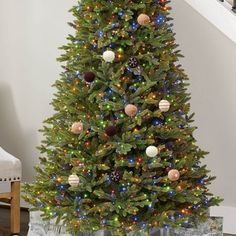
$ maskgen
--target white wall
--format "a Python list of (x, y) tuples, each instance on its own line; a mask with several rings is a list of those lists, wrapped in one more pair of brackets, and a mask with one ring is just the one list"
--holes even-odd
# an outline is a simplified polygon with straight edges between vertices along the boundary
[[(67, 34), (70, 30), (66, 23), (71, 17), (67, 11), (76, 0), (1, 0), (0, 5), (0, 116), (0, 145), (22, 160), (24, 169), (23, 174), (24, 180), (29, 181), (33, 179), (33, 171), (32, 167), (37, 161), (38, 155), (35, 148), (39, 143), (41, 137), (37, 131), (42, 125), (42, 121), (52, 112), (48, 104), (51, 100), (53, 91), (50, 86), (58, 77), (61, 69), (55, 59), (61, 53), (56, 49), (64, 43)], [(234, 134), (236, 130), (236, 113), (235, 108), (236, 95), (235, 90), (236, 82), (234, 78), (236, 55), (236, 45), (197, 13), (187, 4), (181, 0), (174, 0), (173, 4), (174, 28), (177, 33), (177, 40), (185, 57), (182, 61), (185, 68), (190, 77), (192, 97), (192, 110), (196, 112), (196, 123), (199, 129), (196, 133), (200, 146), (212, 153), (207, 158), (207, 162), (213, 174), (219, 176), (211, 187), (215, 193), (225, 198), (224, 206), (236, 206), (236, 192), (234, 188), (236, 176), (235, 168), (236, 164), (235, 154), (236, 140)]]
[(40, 143), (40, 136), (37, 130), (42, 127), (42, 121), (52, 112), (49, 103), (51, 100), (53, 91), (51, 87), (52, 83), (57, 79), (61, 69), (59, 63), (56, 62), (56, 57), (60, 56), (60, 52), (57, 48), (66, 42), (66, 37), (70, 29), (67, 23), (71, 18), (71, 14), (67, 12), (75, 1), (71, 0), (1, 0), (0, 3), (0, 145), (21, 159), (23, 163), (23, 179), (28, 181), (32, 180), (33, 172), (32, 166), (37, 163), (38, 153), (35, 147)]

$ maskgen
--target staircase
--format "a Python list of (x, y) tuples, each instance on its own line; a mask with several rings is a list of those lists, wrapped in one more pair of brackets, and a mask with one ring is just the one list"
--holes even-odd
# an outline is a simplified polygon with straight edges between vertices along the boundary
[(188, 4), (198, 12), (210, 22), (235, 43), (236, 43), (236, 26), (235, 28), (236, 22), (236, 0), (186, 0), (184, 1)]

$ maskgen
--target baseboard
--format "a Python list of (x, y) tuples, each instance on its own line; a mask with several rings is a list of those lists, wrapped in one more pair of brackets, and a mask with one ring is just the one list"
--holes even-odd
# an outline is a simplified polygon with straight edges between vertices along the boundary
[(236, 207), (224, 206), (220, 206), (218, 207), (212, 207), (210, 211), (212, 217), (213, 216), (222, 216), (224, 219), (224, 233), (231, 234), (236, 234), (236, 225), (235, 221), (236, 211)]

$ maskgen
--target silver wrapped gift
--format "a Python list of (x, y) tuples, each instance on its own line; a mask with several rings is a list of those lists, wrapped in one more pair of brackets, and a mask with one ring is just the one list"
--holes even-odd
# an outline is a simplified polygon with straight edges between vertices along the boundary
[[(126, 236), (223, 236), (223, 218), (219, 217), (211, 217), (205, 223), (199, 224), (199, 226), (195, 228), (191, 228), (169, 229), (153, 229), (150, 235), (145, 232), (130, 233)], [(40, 216), (41, 212), (30, 212), (30, 219), (28, 236), (73, 236), (66, 232), (66, 227), (62, 224), (56, 225), (54, 221), (42, 221)], [(110, 232), (104, 231), (100, 231), (92, 233), (81, 233), (77, 236), (114, 236)]]

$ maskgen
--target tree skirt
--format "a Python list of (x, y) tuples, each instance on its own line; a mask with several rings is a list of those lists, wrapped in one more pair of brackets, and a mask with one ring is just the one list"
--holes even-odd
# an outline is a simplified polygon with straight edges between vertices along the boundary
[[(219, 217), (211, 217), (208, 221), (200, 225), (196, 228), (170, 229), (171, 230), (158, 229), (154, 229), (150, 236), (223, 236), (223, 218)], [(73, 236), (67, 233), (65, 228), (62, 224), (57, 226), (54, 221), (42, 221), (40, 216), (41, 212), (30, 212), (30, 219), (28, 236)], [(77, 236), (112, 236), (110, 232), (100, 231), (94, 233), (82, 233)], [(148, 236), (144, 233), (140, 232), (141, 233), (131, 233), (126, 236)]]

